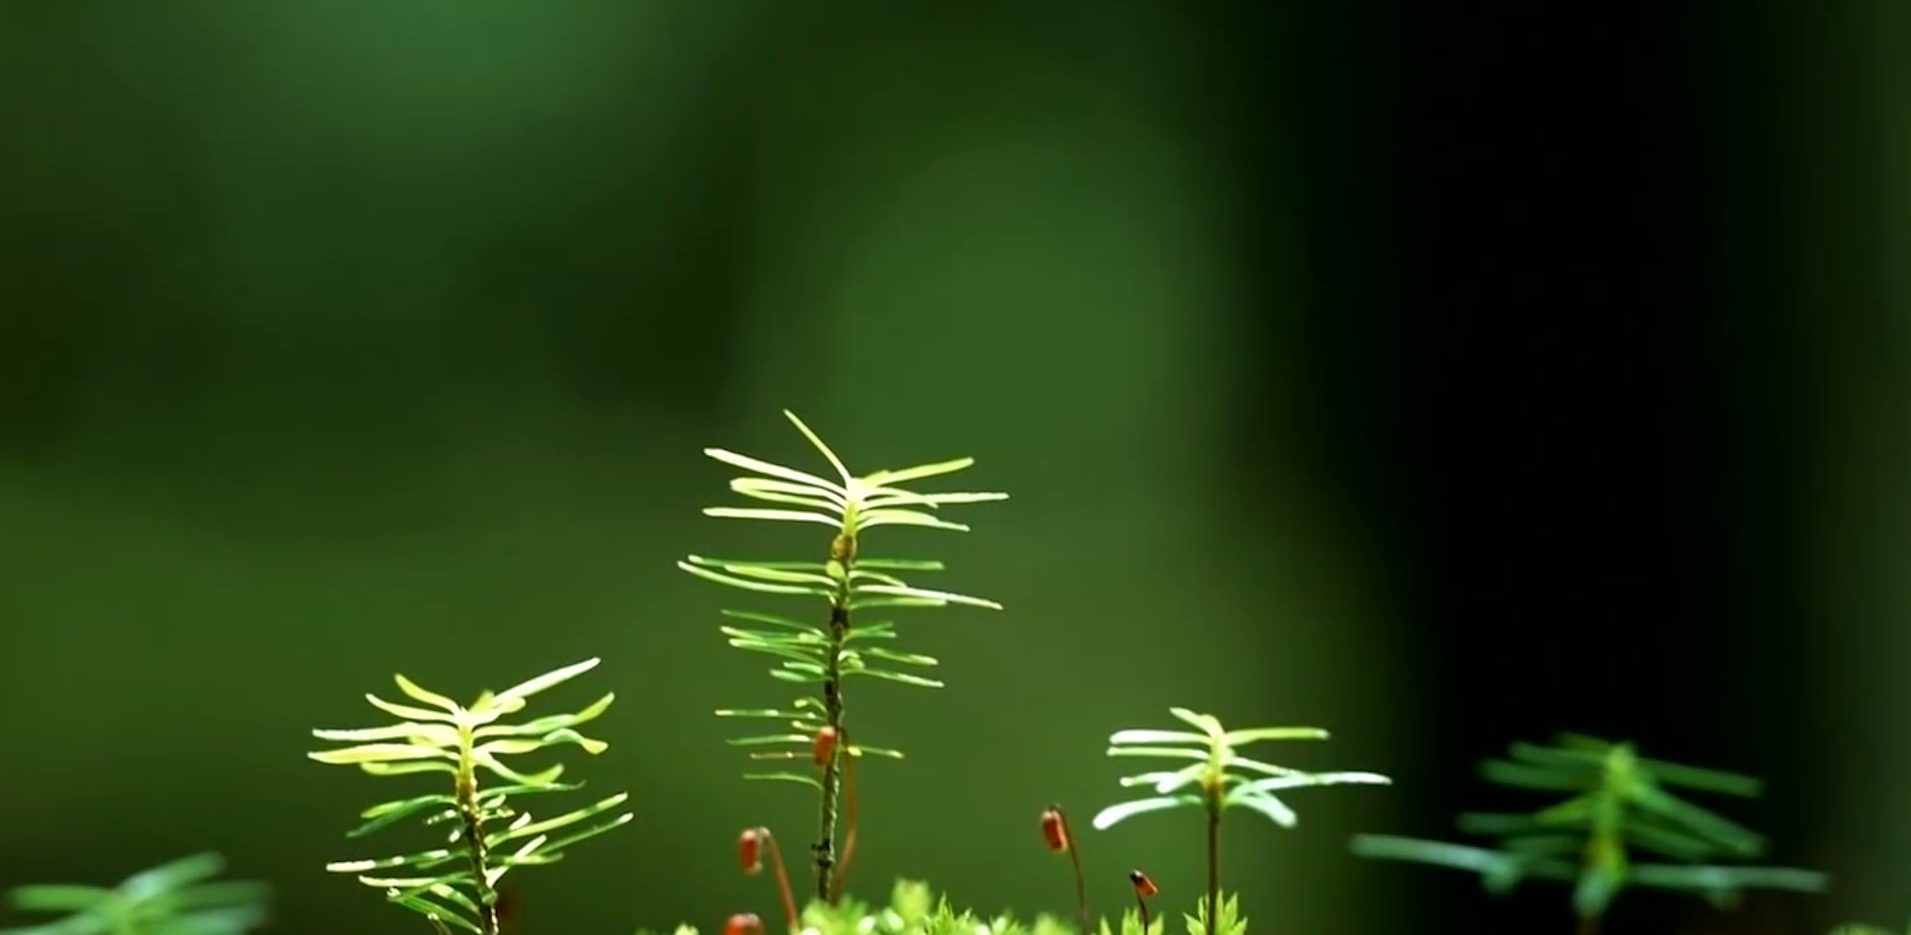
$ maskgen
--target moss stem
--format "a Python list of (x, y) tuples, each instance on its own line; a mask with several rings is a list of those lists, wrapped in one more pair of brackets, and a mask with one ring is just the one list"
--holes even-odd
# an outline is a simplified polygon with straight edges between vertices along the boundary
[[(840, 739), (843, 735), (844, 707), (841, 660), (849, 629), (850, 613), (851, 575), (856, 549), (852, 516), (846, 519), (845, 529), (831, 541), (829, 566), (837, 584), (832, 596), (827, 636), (823, 691), (826, 724)], [(838, 800), (843, 744), (839, 742), (822, 767), (818, 839), (812, 846), (817, 899), (830, 900), (838, 815)]]
[(1218, 833), (1220, 823), (1221, 803), (1219, 787), (1215, 786), (1207, 789), (1204, 797), (1206, 810), (1207, 912), (1205, 935), (1216, 935), (1218, 920), (1218, 906), (1220, 889)]
[(482, 935), (499, 935), (501, 928), (496, 892), (488, 883), (488, 850), (485, 840), (482, 807), (480, 803), (472, 749), (473, 738), (470, 727), (461, 725), (459, 768), (456, 780), (455, 795), (473, 878), (478, 894), (478, 920)]

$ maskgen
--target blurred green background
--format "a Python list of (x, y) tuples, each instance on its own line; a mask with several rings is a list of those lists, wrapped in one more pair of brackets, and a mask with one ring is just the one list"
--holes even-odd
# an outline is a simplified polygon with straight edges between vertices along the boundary
[[(759, 822), (800, 843), (815, 820), (802, 789), (746, 784), (712, 709), (783, 701), (761, 662), (724, 647), (715, 611), (741, 599), (672, 569), (680, 554), (802, 557), (822, 547), (813, 532), (703, 519), (731, 472), (697, 454), (711, 444), (800, 465), (811, 455), (777, 413), (791, 407), (864, 470), (974, 454), (965, 484), (1015, 497), (966, 511), (974, 534), (881, 530), (882, 551), (946, 558), (950, 588), (1000, 599), (1007, 611), (926, 610), (903, 621), (909, 643), (944, 659), (946, 691), (860, 685), (851, 703), (858, 738), (905, 747), (911, 759), (866, 769), (856, 890), (878, 896), (896, 874), (927, 878), (975, 907), (1068, 912), (1068, 870), (1038, 844), (1037, 811), (1065, 802), (1079, 824), (1120, 794), (1102, 740), (1186, 704), (1240, 723), (1326, 724), (1335, 740), (1282, 753), (1293, 766), (1388, 771), (1402, 786), (1296, 794), (1296, 831), (1242, 821), (1226, 836), (1225, 873), (1268, 932), (1373, 932), (1434, 910), (1476, 914), (1468, 880), (1364, 867), (1344, 853), (1352, 831), (1443, 832), (1444, 816), (1470, 805), (1465, 762), (1533, 729), (1635, 730), (1562, 718), (1624, 707), (1566, 679), (1559, 704), (1508, 699), (1428, 580), (1491, 537), (1472, 499), (1402, 479), (1464, 470), (1474, 491), (1523, 482), (1581, 496), (1576, 454), (1513, 481), (1480, 473), (1526, 428), (1567, 434), (1542, 412), (1454, 428), (1469, 406), (1520, 405), (1558, 360), (1521, 331), (1659, 359), (1658, 383), (1627, 398), (1671, 436), (1731, 436), (1686, 484), (1726, 497), (1711, 545), (1752, 555), (1712, 584), (1740, 650), (1698, 640), (1645, 664), (1707, 669), (1703, 710), (1671, 734), (1722, 739), (1723, 766), (1775, 777), (1767, 826), (1819, 848), (1782, 858), (1831, 865), (1841, 889), (1813, 914), (1901, 919), (1911, 798), (1890, 779), (1911, 757), (1896, 674), (1907, 655), (1911, 268), (1911, 16), (1895, 1), (1683, 11), (1674, 22), (1510, 24), (1304, 5), (1141, 2), (906, 5), (709, 0), (178, 2), (0, 5), (0, 882), (109, 879), (202, 847), (277, 885), (281, 932), (411, 932), (421, 924), (322, 863), (386, 852), (408, 832), (345, 842), (356, 809), (423, 785), (309, 763), (307, 730), (378, 723), (360, 697), (399, 672), (463, 697), (593, 655), (605, 665), (546, 704), (620, 695), (597, 731), (611, 751), (567, 761), (598, 790), (630, 790), (636, 822), (521, 876), (528, 932), (619, 932), (771, 909), (770, 883), (735, 873), (734, 834)], [(1480, 572), (1504, 646), (1565, 646), (1525, 678), (1530, 689), (1613, 663), (1544, 621), (1629, 547), (1622, 539), (1555, 561), (1587, 578), (1531, 603), (1520, 574)], [(1198, 822), (1174, 815), (1084, 835), (1094, 901), (1118, 906), (1129, 866), (1147, 866), (1176, 906), (1200, 887)], [(1576, 216), (1628, 183), (1604, 177), (1614, 156), (1692, 162), (1672, 184), (1700, 249), (1642, 261), (1624, 238), (1664, 246), (1650, 192), (1621, 230)], [(1480, 25), (1512, 30), (1522, 65), (1579, 82), (1564, 104), (1516, 70), (1420, 83), (1495, 40), (1439, 45)], [(1468, 191), (1518, 162), (1574, 197)], [(1667, 409), (1657, 394), (1687, 370), (1737, 389)], [(1588, 351), (1574, 371), (1606, 394), (1638, 372)], [(1633, 137), (1600, 138), (1637, 101), (1677, 101)], [(1499, 318), (1468, 319), (1469, 291), (1498, 283)], [(1493, 385), (1477, 366), (1515, 358), (1524, 377)], [(1696, 133), (1706, 145), (1668, 154), (1656, 133)], [(1587, 285), (1605, 274), (1646, 288), (1620, 297)], [(1499, 112), (1583, 135), (1508, 130)], [(1597, 229), (1548, 255), (1548, 233)], [(1603, 314), (1639, 328), (1588, 338)], [(1635, 69), (1644, 45), (1681, 50)]]

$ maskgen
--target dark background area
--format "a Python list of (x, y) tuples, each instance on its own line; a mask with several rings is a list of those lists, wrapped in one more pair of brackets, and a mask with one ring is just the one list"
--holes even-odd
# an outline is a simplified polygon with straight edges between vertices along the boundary
[[(636, 825), (526, 876), (528, 931), (608, 931), (717, 920), (769, 891), (729, 871), (733, 827), (809, 820), (800, 795), (742, 785), (708, 708), (767, 702), (775, 686), (721, 648), (713, 613), (726, 597), (670, 569), (677, 555), (804, 548), (697, 519), (724, 476), (695, 455), (712, 444), (789, 462), (807, 457), (775, 412), (795, 408), (853, 461), (871, 467), (977, 454), (976, 484), (1016, 498), (974, 511), (975, 534), (910, 547), (951, 560), (951, 587), (1001, 598), (1007, 613), (919, 623), (953, 687), (866, 714), (913, 757), (871, 788), (860, 890), (896, 874), (926, 876), (977, 907), (1066, 910), (1066, 875), (1034, 846), (1032, 815), (1054, 797), (1085, 817), (1118, 793), (1098, 737), (1184, 703), (1236, 722), (1325, 723), (1336, 739), (1293, 765), (1387, 771), (1394, 789), (1297, 795), (1299, 830), (1235, 825), (1227, 864), (1258, 931), (1566, 931), (1565, 892), (1539, 885), (1495, 901), (1457, 873), (1355, 861), (1343, 844), (1357, 830), (1449, 837), (1452, 813), (1529, 803), (1472, 780), (1472, 761), (1559, 727), (1638, 741), (1648, 754), (1766, 776), (1763, 800), (1720, 805), (1775, 838), (1774, 862), (1830, 870), (1832, 896), (1759, 900), (1725, 920), (1651, 893), (1622, 899), (1610, 931), (1817, 932), (1847, 918), (1898, 919), (1907, 796), (1886, 780), (1911, 754), (1893, 727), (1904, 615), (1906, 289), (1909, 16), (1877, 3), (1672, 5), (1637, 15), (1310, 3), (709, 4), (14, 4), (0, 8), (0, 736), (0, 881), (109, 878), (205, 846), (279, 887), (285, 932), (415, 930), (414, 920), (319, 865), (358, 854), (339, 838), (354, 809), (400, 791), (300, 759), (308, 727), (372, 724), (356, 698), (399, 671), (458, 696), (597, 654), (613, 753), (571, 768), (635, 795)], [(1090, 863), (1145, 864), (1184, 900), (1199, 885), (1194, 824), (1160, 817), (1093, 837)]]

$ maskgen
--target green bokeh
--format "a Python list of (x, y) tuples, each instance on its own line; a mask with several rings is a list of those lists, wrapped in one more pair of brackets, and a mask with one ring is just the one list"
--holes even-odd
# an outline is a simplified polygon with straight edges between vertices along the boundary
[[(549, 704), (616, 689), (602, 758), (567, 757), (595, 789), (632, 791), (633, 825), (519, 877), (532, 931), (619, 932), (772, 907), (768, 881), (738, 875), (731, 844), (742, 826), (766, 822), (801, 843), (815, 820), (800, 789), (748, 785), (711, 709), (781, 700), (761, 661), (724, 648), (715, 611), (740, 599), (673, 570), (680, 553), (805, 556), (823, 547), (809, 530), (761, 530), (699, 517), (729, 474), (697, 453), (712, 444), (799, 463), (809, 455), (776, 411), (793, 407), (865, 469), (972, 453), (974, 482), (1016, 498), (972, 511), (973, 535), (880, 531), (885, 550), (946, 558), (951, 586), (1002, 600), (1008, 610), (923, 612), (905, 621), (913, 645), (945, 660), (945, 692), (859, 686), (851, 705), (859, 736), (907, 748), (910, 760), (866, 769), (857, 889), (879, 895), (897, 873), (928, 877), (976, 907), (1069, 912), (1068, 869), (1041, 848), (1035, 817), (1052, 800), (1086, 817), (1122, 794), (1102, 743), (1116, 727), (1161, 722), (1170, 703), (1216, 711), (1234, 723), (1325, 723), (1341, 738), (1286, 758), (1306, 767), (1391, 769), (1384, 647), (1373, 637), (1348, 534), (1292, 465), (1274, 465), (1252, 502), (1281, 514), (1275, 526), (1217, 483), (1239, 374), (1225, 366), (1242, 274), (1216, 260), (1228, 178), (1177, 122), (1174, 89), (1195, 64), (1169, 18), (1119, 3), (1095, 21), (949, 23), (894, 14), (854, 28), (756, 3), (74, 4), (10, 9), (0, 36), (0, 115), (21, 131), (0, 191), (17, 268), (66, 271), (50, 282), (16, 282), (0, 363), (18, 377), (9, 415), (32, 453), (0, 476), (1, 711), (12, 768), (0, 780), (0, 879), (108, 879), (200, 847), (224, 851), (237, 875), (274, 881), (285, 932), (412, 932), (420, 923), (322, 864), (390, 847), (342, 839), (358, 807), (422, 786), (309, 763), (307, 729), (376, 723), (361, 699), (399, 670), (437, 690), (468, 696), (593, 654), (606, 663)], [(1296, 795), (1304, 822), (1291, 833), (1244, 820), (1225, 842), (1228, 879), (1249, 889), (1244, 908), (1297, 930), (1355, 923), (1377, 905), (1350, 897), (1345, 835), (1386, 821), (1385, 790)], [(1167, 815), (1085, 839), (1095, 902), (1122, 905), (1128, 867), (1148, 866), (1172, 905), (1190, 906), (1201, 881), (1199, 821)], [(714, 303), (742, 310), (734, 333), (712, 323)]]

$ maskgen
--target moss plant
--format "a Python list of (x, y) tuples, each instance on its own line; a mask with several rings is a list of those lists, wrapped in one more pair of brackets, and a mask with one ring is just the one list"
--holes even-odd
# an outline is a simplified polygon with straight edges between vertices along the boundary
[(1207, 876), (1206, 902), (1201, 919), (1226, 918), (1220, 895), (1218, 835), (1222, 814), (1227, 808), (1244, 807), (1260, 813), (1282, 827), (1293, 827), (1298, 815), (1272, 793), (1286, 789), (1337, 784), (1390, 784), (1388, 777), (1368, 772), (1311, 773), (1270, 764), (1241, 755), (1239, 748), (1258, 741), (1328, 738), (1326, 730), (1308, 727), (1226, 729), (1216, 717), (1182, 708), (1170, 708), (1171, 715), (1193, 727), (1196, 731), (1144, 729), (1121, 730), (1110, 736), (1107, 754), (1112, 757), (1149, 757), (1191, 762), (1177, 769), (1152, 771), (1121, 778), (1122, 787), (1149, 786), (1153, 795), (1109, 806), (1096, 815), (1092, 823), (1100, 831), (1141, 813), (1181, 808), (1200, 808), (1205, 813)]
[[(833, 904), (823, 899), (814, 900), (802, 911), (799, 924), (803, 932), (819, 935), (1080, 935), (1066, 922), (1047, 915), (1038, 915), (1026, 922), (1009, 913), (983, 914), (954, 908), (946, 897), (938, 897), (927, 884), (906, 880), (896, 881), (887, 904), (871, 905), (848, 896)], [(1129, 909), (1112, 923), (1104, 917), (1092, 931), (1093, 935), (1164, 935), (1163, 921)], [(1236, 897), (1225, 898), (1216, 935), (1245, 935), (1245, 920), (1238, 918)], [(737, 913), (724, 924), (723, 935), (747, 935), (761, 932), (761, 922), (753, 913)], [(1188, 935), (1205, 935), (1205, 907), (1198, 904), (1196, 914), (1187, 916)], [(686, 925), (675, 928), (673, 935), (698, 935), (697, 927)], [(636, 935), (649, 935), (647, 930), (639, 929)]]
[(180, 859), (136, 874), (114, 887), (66, 884), (20, 886), (10, 891), (10, 905), (20, 911), (63, 913), (58, 919), (29, 927), (0, 930), (0, 935), (238, 935), (251, 932), (266, 921), (269, 890), (263, 883), (217, 880), (226, 865), (220, 854), (207, 852)]
[[(709, 516), (827, 526), (811, 560), (746, 561), (687, 556), (680, 569), (743, 592), (810, 601), (807, 613), (728, 609), (721, 631), (734, 648), (775, 657), (771, 678), (804, 688), (787, 706), (718, 710), (717, 716), (782, 723), (781, 730), (732, 739), (753, 761), (774, 764), (745, 778), (799, 783), (816, 791), (818, 828), (809, 850), (816, 881), (808, 899), (798, 899), (778, 839), (767, 826), (746, 827), (736, 839), (738, 867), (750, 876), (769, 871), (786, 930), (803, 935), (1167, 935), (1155, 880), (1138, 868), (1127, 873), (1135, 903), (1098, 918), (1089, 903), (1081, 844), (1060, 804), (1041, 809), (1038, 825), (1047, 850), (1070, 859), (1074, 919), (961, 911), (921, 882), (897, 881), (885, 903), (864, 903), (844, 890), (858, 836), (857, 767), (868, 755), (901, 759), (901, 751), (851, 741), (846, 686), (855, 676), (932, 689), (943, 684), (920, 673), (938, 660), (895, 648), (897, 625), (869, 611), (961, 605), (1000, 610), (993, 601), (919, 586), (902, 576), (943, 570), (940, 562), (864, 555), (865, 536), (880, 526), (968, 529), (942, 516), (945, 507), (1003, 500), (1005, 494), (923, 492), (904, 486), (966, 470), (974, 460), (963, 458), (857, 475), (793, 413), (787, 419), (830, 467), (826, 476), (711, 447), (705, 455), (746, 473), (728, 484), (733, 493), (767, 505), (708, 507)], [(368, 703), (398, 720), (381, 726), (311, 732), (341, 746), (307, 754), (320, 763), (354, 766), (374, 776), (434, 779), (439, 787), (368, 807), (346, 837), (356, 839), (411, 819), (432, 827), (443, 843), (396, 856), (329, 863), (422, 917), (438, 934), (501, 935), (513, 903), (502, 879), (517, 868), (558, 862), (569, 846), (631, 821), (622, 792), (544, 819), (523, 808), (528, 798), (577, 791), (557, 763), (526, 772), (506, 762), (568, 745), (599, 754), (607, 745), (576, 730), (609, 710), (612, 693), (576, 711), (512, 721), (532, 699), (598, 667), (592, 659), (554, 670), (464, 704), (396, 675), (403, 703), (366, 694)], [(1368, 834), (1354, 839), (1354, 851), (1367, 856), (1418, 860), (1479, 872), (1496, 892), (1529, 877), (1574, 882), (1573, 905), (1589, 933), (1623, 887), (1650, 886), (1698, 893), (1724, 904), (1746, 887), (1821, 890), (1824, 875), (1797, 869), (1722, 865), (1763, 851), (1762, 837), (1664, 791), (1670, 785), (1747, 796), (1759, 791), (1754, 779), (1638, 757), (1632, 746), (1566, 734), (1554, 748), (1515, 744), (1510, 760), (1486, 762), (1483, 776), (1498, 784), (1573, 793), (1571, 800), (1530, 814), (1462, 815), (1461, 829), (1500, 836), (1495, 849)], [(1168, 759), (1173, 765), (1124, 777), (1119, 784), (1146, 794), (1102, 809), (1090, 823), (1101, 831), (1142, 813), (1188, 808), (1204, 815), (1207, 877), (1176, 935), (1247, 935), (1237, 895), (1222, 891), (1218, 840), (1223, 815), (1239, 806), (1291, 828), (1298, 816), (1276, 793), (1311, 786), (1391, 783), (1377, 772), (1306, 772), (1245, 756), (1243, 748), (1263, 741), (1327, 739), (1327, 731), (1309, 727), (1227, 728), (1213, 715), (1169, 708), (1185, 728), (1120, 730), (1109, 736), (1107, 756)], [(136, 875), (117, 887), (27, 886), (12, 891), (14, 908), (67, 914), (57, 921), (0, 935), (240, 935), (265, 921), (265, 889), (258, 884), (215, 881), (223, 863), (204, 853)], [(724, 918), (722, 935), (764, 935), (763, 915), (744, 909)], [(1664, 862), (1632, 863), (1631, 847), (1660, 855)], [(1833, 935), (1884, 935), (1882, 930), (1850, 925)], [(699, 935), (687, 924), (673, 935)]]
[[(356, 838), (419, 814), (427, 825), (449, 824), (449, 845), (392, 857), (337, 862), (326, 866), (330, 871), (359, 874), (359, 882), (384, 891), (388, 900), (424, 915), (442, 933), (449, 925), (483, 935), (498, 935), (501, 928), (498, 881), (513, 868), (556, 862), (570, 845), (622, 825), (634, 817), (629, 812), (580, 828), (572, 827), (617, 808), (629, 797), (622, 793), (542, 821), (514, 805), (521, 797), (577, 790), (581, 785), (560, 783), (561, 763), (528, 775), (504, 764), (503, 757), (542, 752), (558, 745), (574, 744), (595, 755), (608, 746), (573, 729), (603, 714), (615, 697), (609, 693), (577, 713), (552, 715), (516, 724), (501, 720), (524, 709), (529, 698), (594, 668), (600, 660), (592, 659), (537, 676), (501, 692), (483, 692), (469, 707), (421, 687), (402, 675), (394, 676), (398, 689), (421, 706), (390, 702), (367, 693), (367, 702), (402, 721), (385, 727), (312, 731), (320, 739), (354, 744), (343, 748), (310, 753), (309, 757), (322, 763), (355, 766), (375, 776), (450, 774), (449, 790), (376, 804), (360, 813), (365, 822), (347, 835)], [(503, 780), (503, 785), (484, 785), (492, 777)], [(385, 875), (405, 867), (410, 875)]]
[[(1362, 856), (1420, 861), (1479, 873), (1490, 892), (1505, 893), (1526, 877), (1574, 883), (1572, 906), (1583, 933), (1593, 933), (1615, 897), (1627, 886), (1655, 887), (1703, 895), (1724, 909), (1734, 904), (1740, 891), (1756, 887), (1819, 893), (1827, 883), (1824, 874), (1794, 868), (1727, 866), (1717, 861), (1753, 858), (1763, 853), (1767, 842), (1754, 832), (1665, 791), (1668, 785), (1751, 798), (1760, 792), (1760, 783), (1750, 777), (1639, 757), (1632, 745), (1563, 733), (1552, 748), (1519, 742), (1510, 747), (1510, 760), (1484, 760), (1480, 772), (1488, 782), (1520, 788), (1575, 793), (1568, 801), (1528, 814), (1462, 814), (1458, 823), (1462, 831), (1501, 837), (1500, 846), (1490, 849), (1391, 836), (1361, 835), (1352, 840), (1353, 851)], [(1628, 854), (1634, 848), (1671, 860), (1667, 862), (1634, 863)]]
[[(818, 793), (818, 834), (811, 848), (817, 898), (840, 899), (843, 874), (853, 839), (849, 830), (840, 851), (837, 841), (848, 759), (869, 755), (901, 758), (897, 749), (848, 744), (845, 683), (852, 675), (935, 689), (943, 683), (902, 669), (935, 666), (935, 658), (885, 647), (898, 636), (892, 621), (862, 619), (863, 610), (964, 605), (1000, 609), (994, 601), (912, 586), (898, 573), (942, 571), (940, 562), (871, 557), (862, 552), (864, 534), (880, 526), (910, 526), (966, 531), (967, 527), (938, 516), (944, 506), (1006, 499), (1003, 493), (918, 493), (899, 485), (965, 470), (974, 463), (968, 457), (857, 476), (801, 419), (786, 411), (785, 416), (827, 462), (836, 477), (832, 479), (718, 448), (705, 449), (705, 455), (750, 474), (730, 481), (731, 491), (774, 507), (708, 507), (704, 513), (716, 517), (819, 524), (831, 529), (826, 549), (819, 544), (817, 559), (804, 561), (733, 561), (689, 555), (678, 567), (705, 579), (750, 592), (801, 598), (817, 605), (816, 620), (747, 610), (722, 610), (722, 614), (755, 627), (722, 626), (731, 646), (778, 658), (769, 675), (780, 681), (813, 687), (817, 694), (797, 698), (786, 708), (719, 709), (718, 716), (783, 721), (788, 731), (735, 738), (731, 744), (750, 747), (807, 747), (818, 772), (783, 770), (745, 774), (748, 779), (791, 781), (812, 787)], [(801, 760), (803, 750), (753, 751), (751, 759), (768, 762)]]

